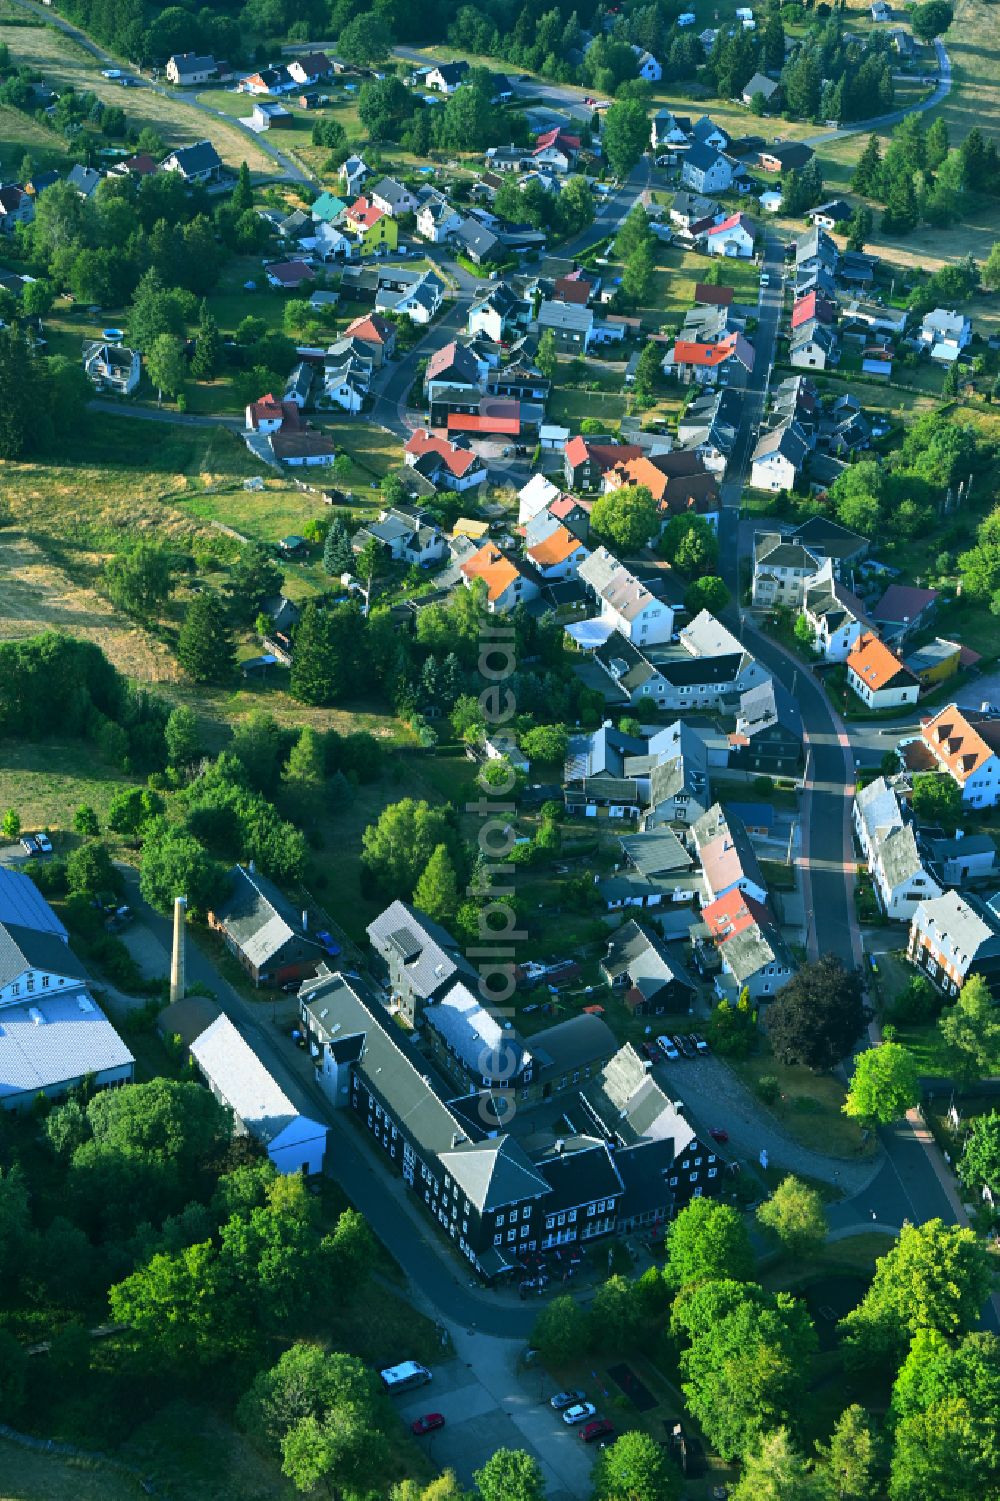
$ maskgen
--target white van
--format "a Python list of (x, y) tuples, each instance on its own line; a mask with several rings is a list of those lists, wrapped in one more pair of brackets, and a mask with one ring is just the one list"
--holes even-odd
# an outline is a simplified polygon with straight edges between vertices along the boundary
[(407, 1361), (398, 1365), (382, 1369), (379, 1373), (386, 1390), (392, 1393), (424, 1385), (431, 1381), (432, 1373), (424, 1366), (414, 1361)]

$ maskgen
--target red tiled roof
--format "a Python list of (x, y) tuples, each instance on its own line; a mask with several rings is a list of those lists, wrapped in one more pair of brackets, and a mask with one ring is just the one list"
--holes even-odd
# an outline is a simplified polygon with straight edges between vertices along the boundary
[(370, 228), (386, 216), (383, 210), (379, 208), (369, 199), (363, 196), (357, 199), (347, 210), (346, 217), (350, 222), (364, 228)]
[(564, 132), (556, 126), (537, 137), (533, 154), (537, 154), (541, 151), (550, 147), (556, 146), (564, 150), (579, 151), (581, 143), (580, 137)]
[(637, 445), (631, 445), (607, 443), (593, 443), (581, 435), (574, 435), (565, 445), (564, 454), (573, 468), (578, 467), (590, 459), (604, 470), (608, 470), (618, 463), (641, 457), (644, 451)]
[(488, 598), (492, 602), (496, 602), (510, 585), (520, 576), (520, 571), (512, 560), (501, 553), (494, 543), (490, 542), (480, 549), (463, 563), (460, 570), (467, 579), (479, 577), (486, 581)]
[(723, 942), (755, 924), (763, 928), (774, 927), (774, 919), (768, 907), (749, 896), (737, 887), (702, 909), (701, 916), (718, 942)]
[(994, 755), (1000, 755), (1000, 720), (986, 720), (973, 725), (953, 703), (922, 724), (923, 742), (948, 769), (958, 782), (962, 784)]
[(394, 326), (376, 313), (356, 318), (345, 330), (344, 337), (356, 337), (365, 342), (384, 344), (395, 334)]
[(272, 393), (268, 393), (256, 401), (250, 404), (251, 425), (255, 427), (262, 421), (280, 419), (283, 415), (283, 406)]
[(753, 238), (753, 225), (746, 215), (736, 212), (708, 230), (709, 236), (738, 227), (743, 227)]
[(540, 542), (527, 549), (527, 554), (533, 562), (542, 567), (553, 566), (566, 561), (581, 545), (578, 538), (574, 537), (565, 527), (559, 527)]
[(560, 300), (568, 304), (579, 305), (586, 305), (590, 297), (592, 288), (589, 282), (562, 277), (556, 280), (554, 284), (554, 295), (556, 300)]
[(439, 436), (424, 429), (416, 429), (406, 443), (404, 451), (419, 458), (428, 453), (434, 453), (441, 457), (449, 471), (457, 477), (464, 476), (476, 462), (476, 455), (469, 449), (455, 445), (446, 438)]

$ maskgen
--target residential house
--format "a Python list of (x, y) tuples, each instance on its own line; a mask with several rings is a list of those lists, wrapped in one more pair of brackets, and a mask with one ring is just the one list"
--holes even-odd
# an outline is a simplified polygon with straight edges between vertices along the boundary
[(871, 634), (871, 625), (859, 600), (838, 578), (834, 560), (827, 558), (804, 588), (801, 611), (813, 633), (813, 644), (825, 662), (847, 662), (864, 635)]
[(424, 75), (424, 86), (447, 95), (453, 94), (465, 81), (470, 65), (465, 59), (436, 65)]
[(569, 740), (563, 775), (563, 794), (567, 813), (573, 816), (637, 820), (648, 803), (648, 779), (632, 774), (633, 765), (647, 756), (647, 738), (627, 734), (615, 729), (609, 720), (596, 731), (572, 735)]
[(535, 1060), (530, 1046), (521, 1039), (508, 1023), (503, 1023), (464, 982), (458, 981), (438, 1001), (423, 1008), (421, 1029), (433, 1061), (462, 1094), (476, 1093), (480, 1089), (492, 1090), (497, 1085), (499, 1069), (503, 1070), (502, 1081), (505, 1089), (520, 1090), (532, 1080)]
[(223, 164), (213, 143), (207, 139), (173, 150), (160, 165), (160, 171), (176, 171), (187, 184), (205, 184), (218, 182), (222, 176)]
[(920, 343), (928, 350), (931, 358), (946, 363), (954, 363), (972, 338), (972, 328), (970, 318), (958, 312), (937, 308), (925, 315), (920, 325), (919, 336)]
[(970, 835), (959, 829), (952, 839), (922, 839), (922, 847), (926, 852), (932, 874), (938, 877), (943, 886), (960, 886), (969, 881), (996, 877), (1000, 863), (996, 844), (988, 833)]
[[(485, 385), (488, 367), (485, 361), (465, 345), (453, 340), (430, 355), (424, 377), (424, 388), (429, 404), (433, 407), (437, 400), (453, 393), (464, 393), (467, 398), (481, 393)], [(433, 426), (444, 425), (443, 420), (431, 422)]]
[(699, 194), (680, 191), (673, 196), (669, 212), (670, 222), (685, 230), (691, 230), (694, 225), (714, 220), (719, 211), (719, 205), (714, 201), (703, 197)]
[(581, 147), (580, 137), (556, 127), (545, 132), (537, 137), (531, 155), (536, 166), (544, 166), (555, 172), (567, 173), (575, 163)]
[(304, 410), (309, 401), (311, 395), (313, 379), (313, 367), (305, 361), (299, 361), (291, 370), (283, 392), (283, 402), (293, 402), (300, 410)]
[(527, 168), (531, 160), (529, 148), (512, 145), (506, 146), (490, 146), (485, 153), (485, 163), (488, 170), (494, 173), (519, 172)]
[(725, 894), (703, 906), (701, 921), (715, 945), (721, 968), (715, 980), (716, 993), (734, 1003), (746, 990), (752, 1002), (761, 1003), (773, 998), (795, 973), (795, 963), (766, 900), (739, 886), (734, 886)]
[(870, 611), (871, 618), (885, 640), (900, 645), (917, 632), (926, 629), (930, 623), (936, 610), (939, 594), (937, 590), (897, 584), (891, 584)]
[[(836, 231), (852, 217), (853, 211), (850, 205), (844, 199), (836, 199), (815, 207), (809, 210), (807, 216), (813, 224), (827, 231)], [(843, 233), (842, 229), (838, 231)]]
[(356, 199), (360, 194), (366, 180), (370, 174), (370, 170), (359, 155), (352, 154), (347, 157), (338, 170), (338, 179), (348, 200)]
[(762, 775), (788, 777), (795, 775), (801, 767), (804, 751), (801, 717), (797, 704), (790, 694), (776, 679), (771, 678), (741, 695), (737, 713), (735, 730), (729, 735), (729, 766)]
[(737, 390), (726, 387), (707, 388), (694, 397), (677, 417), (677, 440), (682, 450), (695, 453), (701, 458), (707, 470), (719, 478), (723, 477), (734, 448), (739, 427), (742, 408), (742, 397)]
[[(396, 285), (383, 285), (381, 279), (375, 302), (376, 312), (390, 312), (401, 316), (405, 314), (415, 325), (428, 325), (440, 308), (443, 299), (444, 283), (432, 270), (428, 269), (420, 273), (395, 273), (393, 280)], [(397, 285), (401, 277), (405, 283), (401, 286)]]
[(732, 258), (751, 258), (754, 252), (755, 234), (753, 221), (746, 214), (736, 213), (709, 228), (704, 232), (703, 241), (705, 248), (710, 255), (719, 255)]
[(279, 431), (285, 416), (283, 404), (274, 397), (273, 393), (268, 393), (254, 402), (249, 403), (245, 409), (245, 426), (248, 431), (254, 431), (266, 435)]
[(636, 57), (636, 76), (650, 82), (659, 82), (662, 78), (662, 67), (660, 63), (649, 51), (633, 44), (632, 50)]
[(986, 710), (981, 711), (961, 709), (951, 703), (921, 723), (921, 736), (923, 745), (940, 770), (949, 774), (961, 789), (963, 803), (974, 809), (993, 807), (1000, 801), (1000, 717)]
[(817, 290), (813, 289), (795, 298), (790, 321), (793, 333), (804, 325), (816, 322), (825, 325), (832, 325), (837, 319), (837, 304)]
[(139, 386), (141, 371), (141, 357), (139, 351), (108, 343), (94, 342), (83, 345), (83, 366), (85, 375), (99, 391), (110, 391), (123, 396), (131, 395)]
[(153, 175), (159, 168), (153, 156), (145, 152), (140, 152), (124, 157), (109, 169), (109, 175), (113, 174), (140, 179)]
[(165, 69), (165, 76), (170, 83), (182, 87), (190, 87), (212, 81), (216, 75), (216, 61), (213, 55), (201, 55), (191, 52), (172, 55), (168, 60)]
[(228, 874), (222, 901), (208, 913), (208, 927), (220, 933), (225, 943), (256, 986), (276, 987), (314, 973), (324, 953), (323, 944), (309, 932), (304, 914), (297, 912), (273, 883), (256, 871), (251, 861), (248, 866), (236, 865)]
[(499, 235), (480, 221), (470, 216), (462, 220), (450, 233), (457, 250), (477, 265), (484, 265), (501, 258), (504, 252), (504, 246)]
[(283, 262), (274, 262), (265, 266), (265, 276), (270, 286), (284, 290), (297, 290), (304, 285), (315, 280), (316, 273), (308, 263), (300, 259), (295, 259)]
[(533, 571), (514, 557), (504, 553), (492, 542), (488, 542), (460, 564), (460, 572), (467, 587), (471, 587), (475, 580), (482, 579), (486, 586), (486, 607), (490, 614), (507, 613), (521, 603), (526, 603), (539, 595), (540, 589)]
[(590, 555), (589, 551), (579, 538), (564, 525), (557, 524), (542, 537), (526, 546), (525, 553), (528, 560), (543, 579), (549, 580), (575, 578), (579, 573), (580, 566)]
[(408, 188), (391, 177), (384, 177), (371, 189), (369, 195), (373, 203), (385, 213), (395, 218), (408, 213), (416, 213), (418, 205), (417, 196)]
[(634, 920), (629, 920), (612, 935), (600, 967), (601, 976), (612, 989), (622, 991), (626, 1005), (633, 1016), (651, 1016), (688, 1011), (697, 997), (696, 987), (682, 965), (671, 957), (666, 945)]
[(792, 170), (801, 170), (815, 155), (813, 148), (801, 141), (783, 141), (779, 140), (766, 147), (762, 148), (759, 154), (759, 165), (766, 171), (783, 175)]
[(870, 6), (871, 17), (873, 21), (879, 23), (883, 23), (891, 21), (893, 17), (893, 11), (892, 6), (887, 3), (887, 0), (875, 0)]
[(754, 349), (742, 333), (735, 333), (714, 342), (678, 338), (661, 363), (666, 375), (674, 374), (687, 385), (693, 382), (703, 385), (712, 385), (728, 381), (731, 371), (739, 366), (749, 373), (754, 368)]
[(718, 526), (719, 490), (715, 479), (697, 452), (680, 450), (627, 461), (614, 466), (604, 475), (604, 490), (609, 493), (628, 486), (642, 486), (649, 489), (664, 523), (673, 515), (699, 514), (714, 527)]
[(681, 175), (682, 184), (698, 195), (727, 192), (733, 184), (734, 168), (730, 160), (710, 145), (695, 140), (685, 154)]
[(887, 34), (896, 52), (905, 60), (912, 60), (917, 56), (920, 49), (918, 44), (911, 33), (901, 27), (891, 27)]
[(744, 824), (734, 813), (725, 814), (721, 804), (716, 803), (695, 821), (691, 828), (692, 842), (702, 866), (702, 879), (706, 895), (705, 906), (737, 889), (762, 904), (767, 900), (767, 890), (757, 857)]
[(551, 329), (558, 352), (586, 355), (594, 330), (594, 314), (592, 309), (586, 306), (577, 306), (560, 301), (543, 300), (539, 308), (537, 321), (540, 335)]
[[(707, 744), (700, 733), (681, 719), (649, 736), (646, 755), (649, 782), (648, 807), (642, 818), (642, 829), (652, 830), (667, 824), (689, 825), (706, 811), (711, 799)], [(631, 769), (641, 777), (646, 774), (638, 763)]]
[(415, 469), (436, 488), (463, 491), (483, 483), (489, 473), (484, 463), (469, 447), (465, 439), (451, 439), (432, 433), (425, 429), (417, 429), (411, 435), (404, 448), (405, 465)]
[(388, 994), (390, 1007), (399, 1010), (410, 1024), (419, 1025), (425, 1008), (440, 999), (458, 979), (474, 985), (478, 979), (476, 971), (463, 955), (460, 944), (441, 926), (407, 903), (395, 900), (366, 929), (371, 946), (371, 966), (374, 974)]
[(396, 334), (395, 325), (377, 314), (370, 314), (356, 318), (346, 329), (343, 336), (346, 339), (355, 339), (364, 345), (375, 368), (379, 369), (395, 354)]
[(749, 107), (753, 105), (756, 95), (761, 95), (766, 106), (777, 102), (775, 96), (780, 94), (780, 84), (759, 71), (754, 73), (745, 86), (741, 94), (741, 101)]
[(907, 951), (908, 960), (925, 974), (946, 996), (955, 997), (969, 978), (980, 975), (987, 984), (994, 999), (1000, 1001), (1000, 892), (987, 900), (950, 890), (919, 904), (912, 920)]
[(599, 604), (601, 620), (612, 630), (618, 632), (627, 640), (640, 646), (669, 641), (673, 632), (674, 610), (655, 595), (603, 546), (596, 549), (579, 567), (578, 575), (593, 593)]
[(643, 450), (638, 444), (618, 444), (609, 439), (595, 441), (577, 434), (566, 443), (564, 451), (564, 476), (568, 488), (579, 491), (590, 491), (602, 488), (604, 475), (618, 463), (643, 456)]
[(594, 660), (611, 681), (610, 699), (643, 709), (654, 705), (660, 709), (689, 713), (735, 705), (744, 691), (767, 679), (768, 674), (740, 642), (705, 610), (679, 634), (679, 642), (641, 649), (617, 630), (593, 651)]
[(509, 342), (527, 324), (530, 312), (528, 303), (517, 295), (506, 282), (501, 281), (489, 287), (482, 296), (473, 301), (468, 314), (467, 331), (473, 335), (482, 335), (498, 344)]
[(67, 931), (32, 881), (20, 871), (0, 867), (0, 1107), (11, 1112), (34, 1109), (41, 1094), (52, 1101), (88, 1083), (95, 1088), (113, 1087), (133, 1080), (134, 1058), (93, 997), (86, 970), (69, 946)]
[(877, 901), (885, 916), (891, 920), (910, 922), (921, 902), (941, 896), (942, 889), (925, 868), (912, 822), (901, 801), (895, 786), (881, 776), (855, 792), (853, 815), (854, 831), (870, 873)]
[(35, 201), (33, 196), (19, 186), (13, 184), (0, 188), (0, 233), (12, 233), (16, 225), (30, 223), (34, 216)]
[(416, 232), (423, 239), (432, 244), (444, 243), (458, 228), (462, 222), (462, 217), (441, 194), (436, 194), (428, 199), (417, 209), (416, 220)]
[(833, 328), (815, 318), (803, 322), (792, 330), (789, 342), (789, 362), (794, 368), (823, 370), (838, 361), (839, 355), (837, 336)]
[(654, 152), (669, 146), (686, 145), (691, 131), (691, 123), (688, 117), (677, 117), (669, 109), (662, 108), (652, 117), (650, 139)]
[(447, 545), (443, 533), (431, 515), (420, 507), (400, 504), (380, 511), (377, 520), (363, 522), (352, 540), (353, 550), (358, 553), (370, 541), (374, 541), (393, 561), (425, 566), (441, 560), (447, 553)]
[(333, 75), (335, 69), (332, 61), (324, 51), (302, 54), (287, 63), (288, 74), (299, 86), (308, 87)]
[[(103, 177), (103, 173), (94, 168), (80, 164), (75, 164), (66, 175), (66, 181), (70, 186), (74, 187), (81, 198), (88, 199), (97, 188)], [(161, 164), (161, 169), (166, 169), (167, 163)]]
[(518, 524), (524, 525), (541, 512), (562, 493), (559, 488), (540, 472), (536, 472), (518, 494), (519, 503)]
[(398, 236), (397, 222), (366, 197), (360, 197), (349, 206), (342, 217), (341, 226), (344, 234), (353, 238), (357, 244), (361, 256), (378, 255), (396, 248)]
[(873, 633), (865, 632), (858, 638), (846, 660), (848, 683), (853, 692), (871, 709), (899, 707), (916, 703), (920, 688), (919, 682), (896, 655)]
[(347, 209), (347, 202), (328, 191), (324, 191), (313, 202), (310, 207), (310, 212), (314, 221), (329, 224), (337, 222)]
[(752, 602), (756, 607), (798, 609), (802, 604), (807, 586), (823, 564), (820, 557), (788, 534), (777, 532), (757, 532), (754, 536)]
[(718, 151), (727, 151), (731, 143), (731, 138), (724, 128), (713, 122), (709, 116), (702, 116), (694, 124), (691, 131), (691, 138), (694, 143), (707, 145)]
[(370, 387), (373, 368), (370, 358), (364, 358), (355, 353), (355, 348), (367, 349), (359, 342), (343, 340), (329, 349), (324, 362), (322, 391), (317, 400), (317, 407), (336, 406), (349, 413), (357, 413), (362, 410)]
[(753, 488), (778, 492), (792, 489), (809, 453), (810, 444), (801, 426), (792, 418), (762, 433), (752, 454), (750, 483)]
[(851, 531), (839, 523), (821, 515), (814, 515), (795, 529), (790, 535), (807, 547), (820, 559), (830, 559), (838, 576), (842, 570), (862, 561), (867, 555), (870, 545), (867, 539)]
[(238, 86), (241, 92), (254, 95), (281, 94), (294, 91), (299, 86), (285, 65), (271, 68), (265, 68), (256, 73), (242, 77)]
[(280, 1173), (314, 1175), (321, 1173), (329, 1128), (300, 1113), (228, 1016), (221, 1015), (193, 1041), (189, 1051), (213, 1095), (232, 1113), (234, 1137), (248, 1136), (266, 1151), (268, 1159)]

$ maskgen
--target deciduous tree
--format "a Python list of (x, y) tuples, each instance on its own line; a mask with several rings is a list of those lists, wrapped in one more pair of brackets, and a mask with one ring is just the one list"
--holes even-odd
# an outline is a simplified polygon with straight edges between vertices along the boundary
[(671, 1501), (680, 1494), (681, 1485), (680, 1474), (663, 1447), (647, 1433), (635, 1430), (623, 1433), (599, 1454), (593, 1477), (594, 1501)]
[(941, 1015), (938, 1024), (950, 1066), (962, 1079), (971, 1080), (994, 1073), (1000, 1063), (1000, 1020), (987, 983), (982, 975), (972, 975), (964, 984), (956, 1000)]
[(684, 1207), (668, 1227), (666, 1238), (667, 1259), (663, 1271), (665, 1282), (677, 1289), (704, 1281), (719, 1279), (747, 1280), (753, 1275), (754, 1259), (748, 1234), (742, 1218), (732, 1206), (704, 1198), (696, 1198)]
[(817, 1191), (794, 1176), (787, 1176), (757, 1211), (757, 1219), (777, 1240), (785, 1251), (794, 1256), (806, 1256), (815, 1252), (823, 1245), (827, 1232), (827, 1223), (821, 1196)]
[(886, 1124), (903, 1118), (919, 1101), (920, 1095), (918, 1066), (914, 1055), (902, 1045), (891, 1041), (858, 1053), (843, 1109), (849, 1116), (869, 1124)]
[(546, 1486), (538, 1461), (525, 1451), (499, 1448), (473, 1476), (482, 1501), (544, 1501)]
[(655, 502), (647, 486), (624, 486), (599, 497), (594, 504), (591, 515), (591, 522), (594, 532), (613, 549), (627, 555), (634, 555), (647, 545), (657, 528), (659, 519)]
[(856, 971), (848, 971), (838, 959), (828, 955), (802, 967), (777, 993), (768, 1014), (768, 1032), (775, 1055), (784, 1062), (802, 1064), (812, 1069), (830, 1069), (849, 1053), (863, 1030), (866, 1015), (861, 980)]

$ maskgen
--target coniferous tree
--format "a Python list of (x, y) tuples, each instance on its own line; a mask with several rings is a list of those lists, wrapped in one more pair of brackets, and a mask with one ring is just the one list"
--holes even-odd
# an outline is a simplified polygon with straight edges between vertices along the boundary
[(413, 900), (416, 907), (437, 922), (446, 923), (453, 919), (458, 906), (458, 892), (456, 872), (446, 846), (442, 843), (436, 846), (414, 889)]
[(249, 168), (247, 162), (243, 160), (239, 170), (237, 183), (230, 198), (230, 205), (236, 217), (253, 208), (253, 193)]
[(204, 683), (223, 683), (232, 677), (235, 664), (234, 646), (228, 623), (227, 611), (217, 594), (203, 593), (194, 597), (188, 605), (184, 621), (178, 638), (177, 659), (193, 681)]
[(857, 164), (851, 180), (852, 191), (868, 197), (880, 198), (881, 192), (883, 159), (878, 135), (873, 132)]
[(213, 380), (218, 370), (221, 344), (219, 329), (215, 318), (208, 308), (207, 304), (203, 299), (193, 355), (191, 362), (191, 370), (197, 379)]

